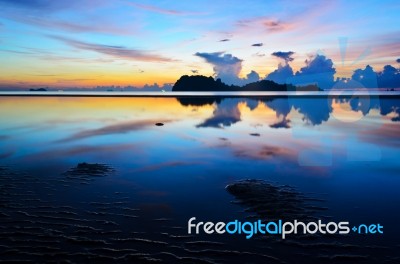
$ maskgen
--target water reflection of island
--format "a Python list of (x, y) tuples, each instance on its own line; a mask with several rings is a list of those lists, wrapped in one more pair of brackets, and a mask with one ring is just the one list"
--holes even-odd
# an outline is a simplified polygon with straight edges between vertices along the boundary
[(264, 104), (274, 111), (279, 121), (270, 125), (271, 128), (290, 128), (291, 120), (287, 117), (293, 109), (302, 115), (302, 120), (308, 124), (315, 125), (319, 125), (329, 120), (333, 109), (333, 102), (348, 103), (352, 112), (360, 112), (365, 116), (373, 109), (379, 110), (379, 113), (383, 116), (390, 114), (395, 115), (391, 119), (393, 122), (400, 121), (400, 101), (396, 98), (385, 98), (385, 100), (381, 100), (377, 97), (358, 96), (350, 97), (334, 97), (306, 98), (286, 97), (254, 98), (247, 98), (211, 97), (207, 98), (185, 97), (176, 98), (182, 105), (187, 107), (192, 106), (196, 107), (208, 105), (215, 105), (213, 115), (196, 126), (199, 127), (212, 127), (219, 128), (228, 127), (242, 120), (239, 105), (241, 103), (245, 103), (250, 110), (256, 109), (260, 104)]

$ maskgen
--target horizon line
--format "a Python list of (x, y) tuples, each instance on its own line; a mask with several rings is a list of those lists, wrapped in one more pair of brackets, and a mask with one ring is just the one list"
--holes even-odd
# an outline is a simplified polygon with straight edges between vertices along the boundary
[(366, 90), (331, 90), (329, 91), (264, 91), (260, 92), (256, 91), (239, 92), (235, 91), (229, 92), (186, 92), (162, 91), (158, 92), (152, 91), (152, 92), (120, 91), (89, 91), (85, 92), (81, 91), (8, 91), (0, 91), (0, 97), (13, 96), (46, 97), (208, 97), (214, 97), (227, 96), (236, 97), (281, 96), (315, 97), (324, 96), (384, 96), (395, 97), (400, 96), (400, 90), (388, 91), (384, 91), (374, 90), (370, 91)]

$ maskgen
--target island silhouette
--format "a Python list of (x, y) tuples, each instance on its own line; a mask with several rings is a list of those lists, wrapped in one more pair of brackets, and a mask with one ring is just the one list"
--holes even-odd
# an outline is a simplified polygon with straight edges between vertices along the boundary
[(211, 91), (222, 92), (235, 92), (258, 91), (323, 91), (316, 85), (312, 84), (305, 86), (295, 86), (291, 84), (279, 84), (273, 81), (269, 80), (263, 80), (255, 82), (249, 83), (243, 86), (232, 85), (228, 85), (222, 82), (220, 78), (215, 80), (213, 77), (208, 77), (201, 75), (194, 75), (190, 76), (186, 75), (182, 75), (176, 82), (172, 87), (172, 91), (181, 92), (207, 92)]

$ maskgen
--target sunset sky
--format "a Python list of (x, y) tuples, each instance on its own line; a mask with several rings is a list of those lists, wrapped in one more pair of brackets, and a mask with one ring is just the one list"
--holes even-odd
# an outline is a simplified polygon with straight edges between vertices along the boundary
[(303, 1), (268, 1), (262, 0), (236, 1), (175, 1), (79, 0), (58, 1), (46, 0), (0, 0), (0, 85), (19, 87), (39, 86), (62, 87), (91, 87), (99, 85), (135, 85), (174, 83), (181, 75), (195, 73), (209, 76), (214, 74), (213, 66), (195, 53), (213, 53), (230, 54), (242, 61), (239, 76), (244, 77), (254, 69), (262, 79), (282, 62), (270, 54), (279, 51), (294, 51), (293, 60), (290, 64), (294, 70), (300, 70), (306, 59), (315, 54), (324, 54), (334, 62), (337, 76), (350, 77), (354, 69), (363, 68), (369, 64), (379, 71), (387, 63), (399, 68), (397, 61), (400, 56), (400, 1)]

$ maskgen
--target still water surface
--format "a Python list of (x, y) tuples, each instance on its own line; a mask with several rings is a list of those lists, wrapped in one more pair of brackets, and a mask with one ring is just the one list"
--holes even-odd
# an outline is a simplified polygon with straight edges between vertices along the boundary
[[(37, 261), (67, 259), (74, 261), (151, 261), (155, 259), (171, 262), (198, 262), (221, 263), (235, 260), (308, 263), (312, 259), (321, 263), (332, 261), (358, 261), (362, 263), (373, 263), (384, 258), (389, 263), (398, 261), (399, 212), (400, 196), (400, 99), (396, 97), (285, 97), (231, 98), (212, 97), (155, 98), (19, 97), (0, 97), (0, 177), (2, 214), (0, 218), (0, 259), (20, 259)], [(352, 234), (346, 236), (281, 240), (276, 237), (257, 237), (247, 241), (243, 236), (211, 235), (187, 236), (187, 220), (194, 216), (200, 221), (229, 221), (237, 219), (245, 220), (259, 212), (245, 211), (247, 207), (233, 202), (236, 198), (226, 191), (225, 186), (244, 179), (261, 179), (275, 186), (288, 185), (302, 195), (319, 201), (315, 206), (325, 209), (314, 216), (318, 219), (350, 222), (356, 224), (380, 224), (384, 226), (384, 234), (363, 236)], [(95, 175), (71, 177), (79, 163), (105, 164), (107, 170)]]

